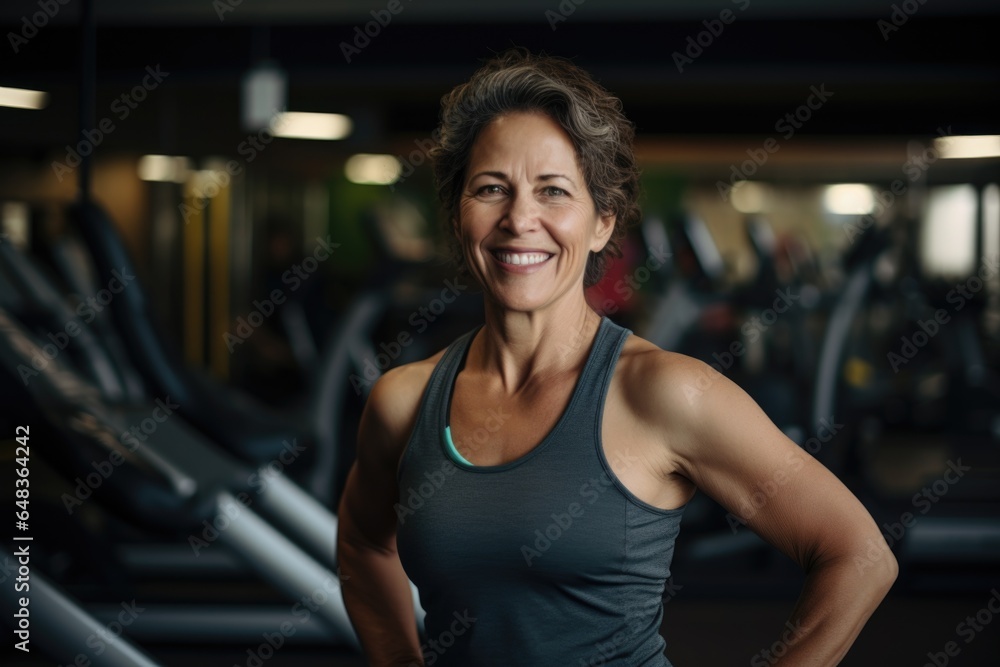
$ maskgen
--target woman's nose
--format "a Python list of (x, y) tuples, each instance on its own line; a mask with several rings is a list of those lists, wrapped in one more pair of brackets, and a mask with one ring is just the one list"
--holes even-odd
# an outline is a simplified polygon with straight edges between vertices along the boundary
[(510, 204), (501, 222), (501, 227), (517, 235), (521, 235), (537, 227), (539, 212), (537, 204), (529, 195), (516, 193), (510, 200)]

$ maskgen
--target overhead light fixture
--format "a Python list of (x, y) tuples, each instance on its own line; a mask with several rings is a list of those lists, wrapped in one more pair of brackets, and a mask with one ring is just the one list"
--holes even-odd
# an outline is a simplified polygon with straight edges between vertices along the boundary
[(189, 158), (181, 156), (153, 155), (146, 155), (139, 159), (138, 170), (139, 178), (146, 181), (184, 183), (191, 169), (191, 162)]
[(823, 191), (823, 206), (830, 213), (841, 215), (865, 215), (874, 211), (876, 202), (873, 190), (868, 184), (838, 184), (827, 186)]
[[(983, 188), (981, 196), (981, 208), (982, 212), (981, 221), (982, 255), (995, 257), (1000, 250), (1000, 186), (996, 183), (990, 183)], [(1000, 294), (1000, 272), (996, 272), (989, 282), (993, 284), (993, 290)], [(996, 321), (996, 328), (1000, 333), (1000, 321)]]
[(945, 136), (935, 139), (934, 146), (939, 152), (941, 157), (951, 159), (1000, 157), (1000, 135), (959, 135), (957, 136)]
[(972, 184), (936, 186), (929, 190), (927, 202), (920, 223), (920, 260), (922, 269), (929, 275), (950, 279), (971, 275), (975, 271), (976, 259), (978, 212), (978, 192)]
[(30, 209), (28, 203), (11, 201), (3, 203), (0, 207), (0, 235), (6, 235), (6, 240), (18, 248), (22, 249), (26, 248), (28, 244), (30, 224)]
[(345, 175), (350, 182), (358, 184), (388, 185), (397, 181), (401, 173), (402, 166), (395, 156), (384, 154), (357, 154), (350, 157), (345, 164)]
[(282, 112), (277, 115), (272, 123), (272, 132), (276, 137), (323, 140), (338, 140), (347, 137), (351, 132), (353, 124), (347, 115), (328, 113), (294, 112)]
[(44, 108), (47, 104), (48, 100), (48, 93), (41, 91), (26, 89), (4, 87), (0, 87), (0, 106), (6, 107), (37, 110)]
[(244, 77), (242, 83), (242, 94), (241, 115), (244, 129), (254, 131), (265, 129), (277, 113), (286, 108), (287, 92), (287, 74), (276, 63), (265, 62), (250, 70)]
[(223, 186), (227, 185), (229, 181), (223, 178), (226, 174), (222, 171), (209, 166), (190, 173), (190, 179), (189, 183), (195, 196), (199, 198), (206, 198), (211, 199), (218, 195)]
[(737, 211), (747, 214), (759, 213), (765, 210), (769, 193), (766, 187), (760, 183), (743, 180), (734, 184), (730, 195), (732, 205)]

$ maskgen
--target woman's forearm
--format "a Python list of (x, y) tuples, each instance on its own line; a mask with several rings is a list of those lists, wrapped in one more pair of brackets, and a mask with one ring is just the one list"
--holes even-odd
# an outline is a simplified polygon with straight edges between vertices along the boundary
[(880, 546), (872, 546), (870, 550), (853, 553), (815, 565), (808, 572), (802, 592), (788, 620), (776, 639), (753, 656), (751, 660), (751, 667), (835, 666), (842, 660), (869, 618), (884, 598), (896, 577), (897, 564), (887, 545), (883, 542)]
[(342, 587), (345, 604), (352, 623), (359, 638), (369, 665), (376, 667), (418, 667), (424, 664), (420, 647), (410, 585), (396, 553), (374, 548), (342, 538), (338, 542), (339, 564), (344, 579)]

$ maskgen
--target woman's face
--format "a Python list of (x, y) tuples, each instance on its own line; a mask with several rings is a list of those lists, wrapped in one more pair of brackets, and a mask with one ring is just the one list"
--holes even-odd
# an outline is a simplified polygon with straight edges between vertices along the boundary
[(573, 289), (581, 290), (589, 252), (602, 250), (610, 236), (615, 218), (598, 214), (578, 165), (572, 141), (558, 123), (542, 113), (516, 112), (498, 118), (482, 129), (471, 151), (456, 227), (468, 266), (488, 295), (509, 309), (521, 311), (539, 310)]

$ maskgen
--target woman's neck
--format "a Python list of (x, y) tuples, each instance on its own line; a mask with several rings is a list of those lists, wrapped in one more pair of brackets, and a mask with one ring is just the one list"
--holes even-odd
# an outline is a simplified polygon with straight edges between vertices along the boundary
[(466, 364), (467, 369), (500, 375), (506, 392), (514, 394), (530, 381), (554, 375), (583, 366), (602, 317), (587, 304), (582, 289), (577, 297), (564, 299), (542, 310), (527, 312), (509, 310), (487, 300), (486, 307), (486, 325), (473, 341)]

